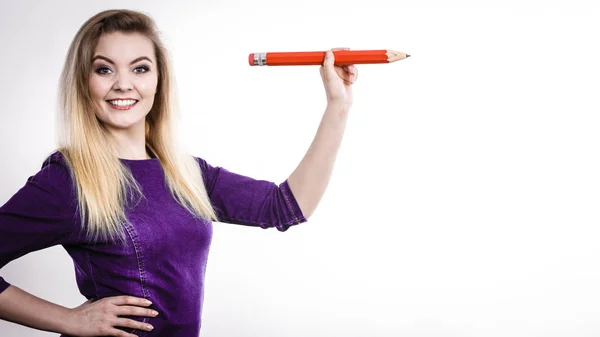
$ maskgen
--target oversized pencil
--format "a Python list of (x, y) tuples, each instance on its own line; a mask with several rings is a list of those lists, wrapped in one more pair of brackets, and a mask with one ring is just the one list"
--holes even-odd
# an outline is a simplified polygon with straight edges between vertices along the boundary
[[(248, 61), (251, 66), (290, 66), (313, 65), (322, 65), (325, 57), (325, 51), (313, 51), (311, 52), (271, 52), (253, 53), (249, 54)], [(366, 64), (392, 63), (406, 58), (411, 56), (405, 53), (388, 50), (334, 50), (335, 65)]]

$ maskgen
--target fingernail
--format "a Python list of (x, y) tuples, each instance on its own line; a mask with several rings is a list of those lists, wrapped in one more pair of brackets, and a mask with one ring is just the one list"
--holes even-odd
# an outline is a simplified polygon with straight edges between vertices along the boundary
[(155, 328), (151, 325), (147, 325), (147, 329), (149, 330), (153, 330)]
[(152, 311), (152, 314), (155, 316), (159, 315), (158, 314), (158, 312), (156, 311)]
[(152, 305), (152, 302), (148, 300), (144, 300), (145, 302), (146, 303), (150, 305), (151, 303)]

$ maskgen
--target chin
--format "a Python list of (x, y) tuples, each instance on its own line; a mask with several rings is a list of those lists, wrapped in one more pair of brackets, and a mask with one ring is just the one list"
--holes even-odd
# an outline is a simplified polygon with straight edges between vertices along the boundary
[(141, 125), (141, 129), (145, 130), (144, 124), (147, 113), (141, 113), (140, 110), (146, 110), (138, 108), (146, 108), (141, 106), (140, 106), (133, 109), (126, 111), (114, 111), (106, 106), (101, 110), (101, 114), (97, 115), (98, 119), (108, 128), (112, 129), (125, 130), (134, 128)]
[(145, 122), (144, 118), (140, 118), (142, 119), (131, 120), (127, 119), (116, 119), (102, 120), (102, 122), (107, 128), (114, 129), (123, 130), (132, 129), (141, 124), (143, 127)]

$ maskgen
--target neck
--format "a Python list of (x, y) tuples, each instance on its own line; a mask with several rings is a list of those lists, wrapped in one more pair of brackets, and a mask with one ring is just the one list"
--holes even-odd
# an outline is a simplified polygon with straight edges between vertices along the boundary
[(145, 129), (143, 123), (141, 127), (133, 127), (130, 129), (109, 129), (109, 132), (115, 141), (118, 157), (122, 159), (137, 160), (149, 159), (151, 158), (148, 154), (146, 148)]

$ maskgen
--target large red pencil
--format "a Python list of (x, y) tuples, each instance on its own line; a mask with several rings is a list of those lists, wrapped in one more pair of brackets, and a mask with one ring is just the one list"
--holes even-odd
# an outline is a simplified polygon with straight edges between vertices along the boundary
[[(248, 61), (251, 66), (289, 66), (312, 65), (319, 65), (323, 64), (325, 56), (325, 51), (315, 51), (311, 52), (273, 52), (255, 53), (249, 54)], [(404, 59), (411, 56), (405, 53), (388, 50), (334, 50), (335, 65), (368, 64), (389, 63)]]

